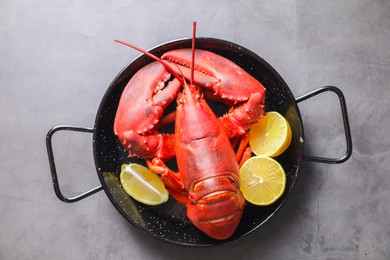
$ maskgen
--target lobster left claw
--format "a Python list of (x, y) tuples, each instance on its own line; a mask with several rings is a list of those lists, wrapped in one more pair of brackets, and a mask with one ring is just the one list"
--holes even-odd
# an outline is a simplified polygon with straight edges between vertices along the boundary
[[(194, 83), (201, 86), (206, 89), (212, 91), (214, 95), (218, 97), (228, 104), (234, 104), (227, 114), (220, 119), (229, 138), (237, 137), (245, 133), (251, 125), (258, 121), (264, 114), (265, 89), (262, 84), (247, 72), (235, 63), (224, 57), (206, 50), (195, 49)], [(191, 61), (191, 49), (177, 49), (166, 53), (161, 57), (168, 62), (177, 64), (171, 68), (181, 71), (185, 78), (190, 79), (191, 75), (191, 71), (190, 67)]]
[(174, 149), (175, 141), (173, 135), (163, 134), (154, 129), (162, 116), (165, 108), (174, 100), (181, 87), (181, 83), (175, 78), (167, 84), (171, 76), (169, 72), (163, 65), (158, 62), (152, 62), (139, 70), (130, 80), (123, 91), (120, 99), (114, 123), (114, 132), (129, 152), (129, 156), (137, 156), (141, 158), (150, 158), (154, 157), (165, 158), (171, 158), (175, 156)]

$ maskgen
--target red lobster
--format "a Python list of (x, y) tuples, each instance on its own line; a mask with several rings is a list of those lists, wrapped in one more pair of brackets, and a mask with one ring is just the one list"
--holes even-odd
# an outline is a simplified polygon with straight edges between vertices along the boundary
[[(194, 22), (192, 49), (184, 49), (169, 51), (162, 56), (162, 60), (147, 52), (127, 43), (116, 41), (136, 49), (157, 60), (140, 69), (127, 84), (122, 94), (115, 119), (114, 132), (129, 151), (129, 155), (147, 159), (148, 167), (160, 175), (171, 195), (177, 200), (187, 206), (187, 216), (194, 225), (210, 237), (221, 240), (229, 238), (237, 228), (243, 212), (245, 200), (239, 189), (239, 165), (230, 138), (233, 139), (246, 133), (249, 127), (263, 115), (263, 109), (265, 90), (261, 83), (256, 80), (236, 64), (223, 57), (205, 50), (195, 50), (195, 24)], [(203, 97), (202, 90), (209, 91), (225, 102), (233, 105), (225, 116), (218, 119)], [(177, 107), (175, 114), (167, 117), (175, 119), (175, 134), (161, 134), (157, 130), (160, 121), (170, 121), (161, 118), (164, 110), (176, 97)], [(173, 172), (162, 162), (176, 156), (179, 173)], [(247, 144), (247, 138), (242, 138), (237, 157), (240, 159)], [(174, 74), (174, 79), (164, 87), (170, 77), (170, 73)], [(185, 79), (190, 80), (189, 86)], [(182, 93), (180, 86), (184, 86)]]

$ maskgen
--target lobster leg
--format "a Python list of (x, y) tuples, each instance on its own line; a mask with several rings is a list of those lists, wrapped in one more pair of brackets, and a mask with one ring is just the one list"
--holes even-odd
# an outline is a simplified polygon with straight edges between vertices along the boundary
[(241, 136), (240, 141), (236, 154), (236, 158), (240, 169), (245, 162), (247, 160), (251, 157), (252, 153), (252, 150), (250, 146), (248, 145), (249, 141), (249, 134), (247, 131), (245, 134)]
[(177, 173), (168, 168), (162, 160), (158, 158), (155, 158), (151, 161), (146, 159), (146, 162), (150, 170), (155, 173), (161, 175), (161, 178), (170, 194), (180, 203), (186, 205), (188, 201), (188, 193), (184, 186), (183, 182), (182, 182), (180, 173)]
[(238, 145), (238, 148), (236, 152), (236, 159), (239, 164), (245, 155), (245, 151), (247, 150), (249, 139), (249, 134), (247, 131), (245, 134), (240, 137), (240, 141)]

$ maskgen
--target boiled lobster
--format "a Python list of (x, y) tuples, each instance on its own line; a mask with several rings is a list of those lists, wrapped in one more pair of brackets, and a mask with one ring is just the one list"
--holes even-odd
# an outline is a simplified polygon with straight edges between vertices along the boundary
[[(195, 34), (196, 26), (194, 22), (192, 42), (192, 49), (173, 50), (164, 54), (161, 59), (128, 43), (117, 41), (143, 52), (156, 60), (142, 68), (132, 77), (122, 93), (114, 123), (114, 132), (127, 149), (130, 157), (134, 156), (147, 159), (147, 164), (151, 170), (161, 175), (162, 179), (170, 193), (175, 199), (187, 206), (187, 216), (194, 225), (210, 237), (221, 240), (229, 238), (237, 228), (243, 212), (245, 200), (239, 189), (240, 182), (238, 160), (241, 160), (243, 150), (247, 145), (246, 137), (242, 139), (237, 157), (232, 144), (240, 136), (246, 134), (249, 127), (263, 115), (265, 88), (255, 79), (232, 61), (206, 50), (195, 49)], [(175, 134), (163, 134), (158, 131), (159, 120), (166, 121), (162, 117), (164, 109), (175, 99), (177, 103), (176, 114), (167, 116), (175, 121)], [(227, 114), (218, 118), (205, 100), (203, 92), (208, 92), (231, 106)], [(175, 157), (177, 161), (178, 172), (174, 172), (165, 165), (164, 161)], [(170, 82), (171, 74), (175, 77)]]

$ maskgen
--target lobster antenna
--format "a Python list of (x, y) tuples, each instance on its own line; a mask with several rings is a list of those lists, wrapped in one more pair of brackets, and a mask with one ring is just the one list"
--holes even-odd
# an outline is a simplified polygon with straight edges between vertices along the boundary
[(194, 85), (194, 76), (195, 58), (195, 47), (196, 29), (196, 21), (194, 21), (193, 24), (192, 41), (192, 50), (191, 55), (192, 53), (191, 62), (191, 73), (190, 84), (191, 86)]
[(134, 49), (142, 53), (155, 60), (159, 62), (176, 78), (177, 78), (182, 85), (184, 84), (184, 82), (183, 78), (178, 75), (172, 68), (170, 65), (158, 57), (152, 54), (147, 51), (136, 46), (132, 44), (119, 40), (116, 39), (115, 42), (125, 45)]

